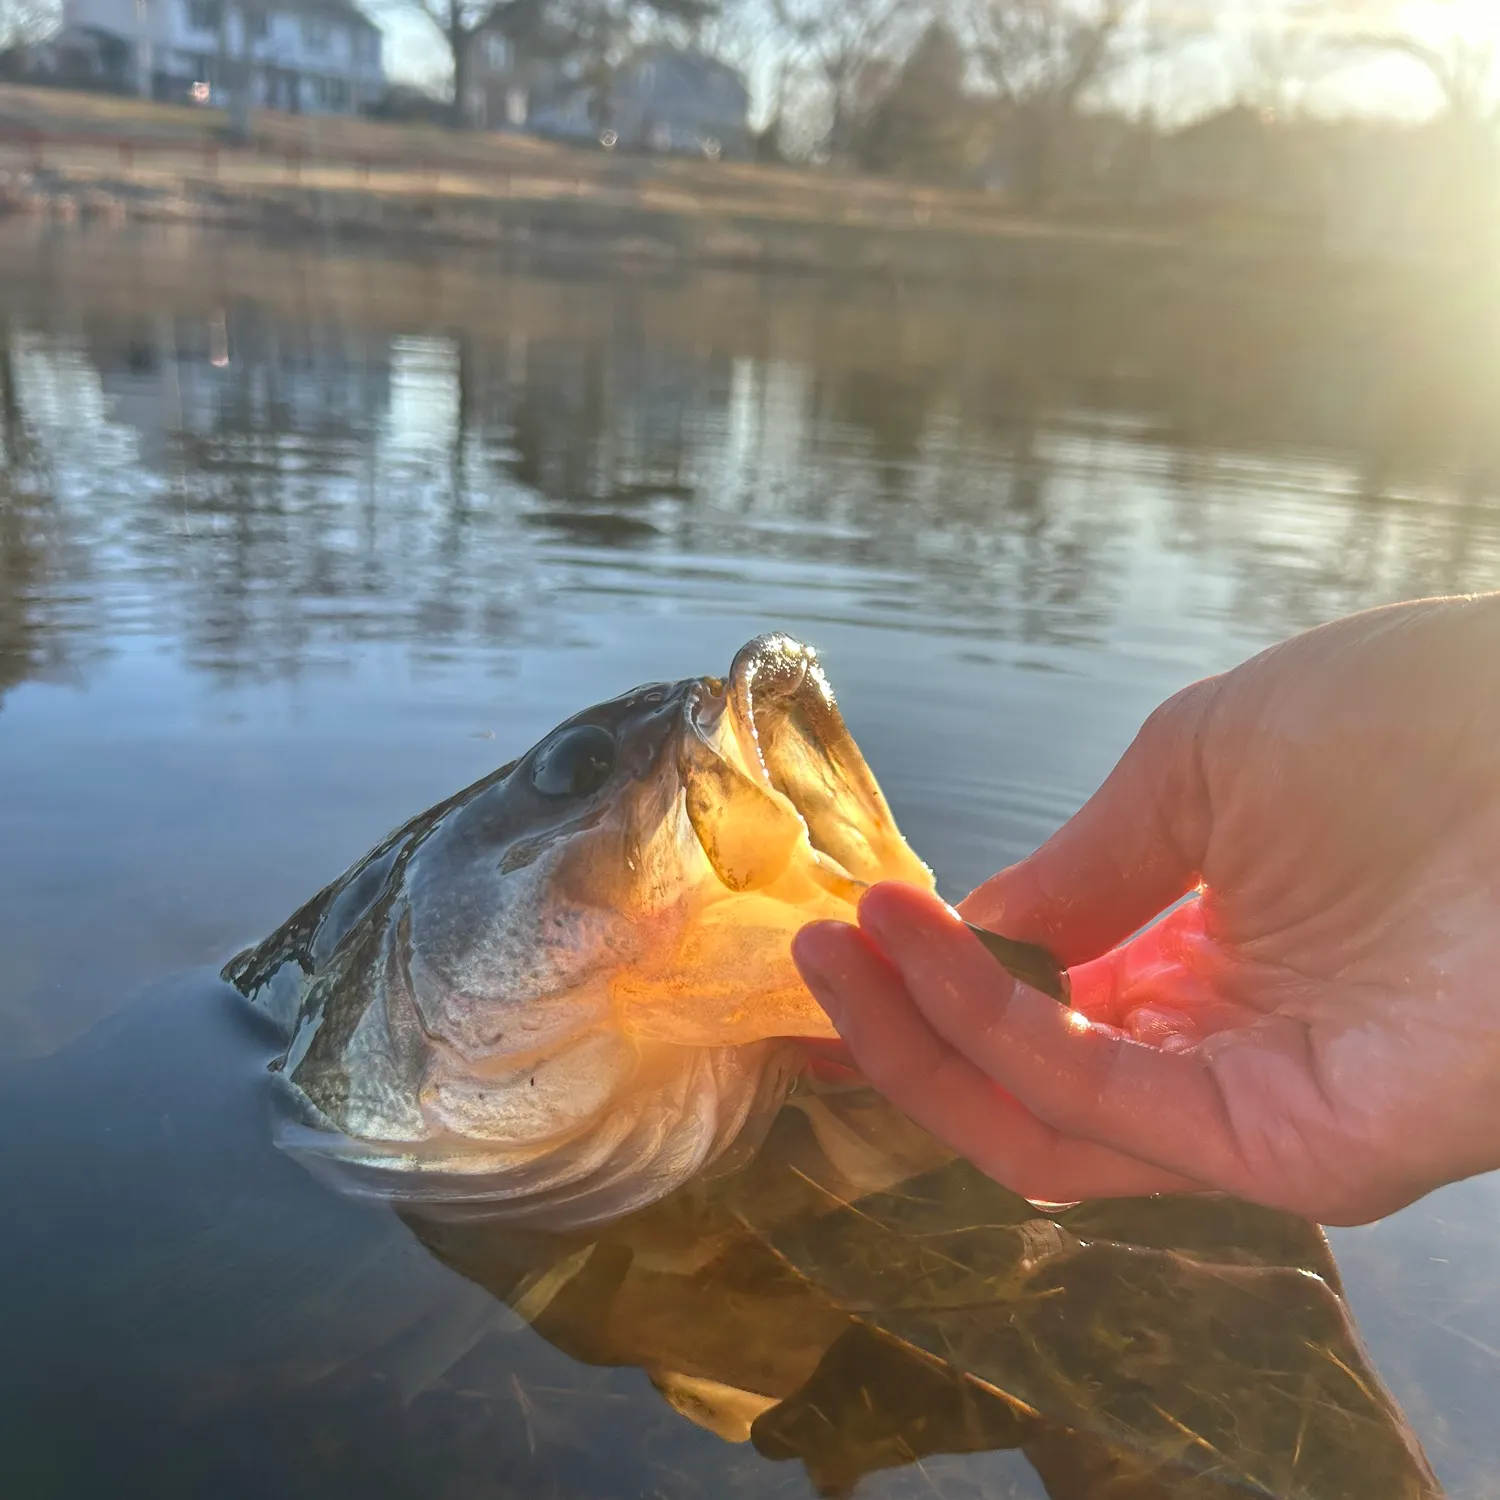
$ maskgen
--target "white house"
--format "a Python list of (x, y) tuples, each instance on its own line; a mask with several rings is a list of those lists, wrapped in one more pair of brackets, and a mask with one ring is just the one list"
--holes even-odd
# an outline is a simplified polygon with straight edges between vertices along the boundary
[(620, 63), (606, 89), (584, 77), (576, 60), (526, 59), (502, 34), (483, 32), (473, 61), (465, 111), (472, 124), (494, 128), (519, 129), (564, 140), (598, 141), (607, 133), (622, 149), (742, 158), (750, 155), (749, 94), (745, 80), (735, 69), (697, 49), (662, 45), (640, 49)]
[(236, 61), (249, 62), (252, 103), (258, 106), (316, 113), (351, 113), (376, 100), (385, 90), (381, 32), (351, 0), (64, 0), (62, 36), (86, 36), (120, 43), (125, 75), (117, 81), (146, 96), (185, 102), (218, 96)]

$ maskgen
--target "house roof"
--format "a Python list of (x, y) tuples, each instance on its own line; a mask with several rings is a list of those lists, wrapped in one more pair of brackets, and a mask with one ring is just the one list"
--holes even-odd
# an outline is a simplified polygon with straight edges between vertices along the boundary
[(318, 14), (350, 22), (369, 31), (379, 32), (381, 28), (352, 0), (241, 0), (240, 8), (248, 13)]
[(342, 16), (371, 31), (382, 30), (353, 0), (292, 0), (292, 3), (312, 4)]
[(1208, 114), (1190, 122), (1174, 132), (1172, 138), (1179, 141), (1208, 141), (1241, 140), (1261, 137), (1274, 122), (1274, 114), (1240, 102)]
[(632, 66), (651, 61), (667, 61), (684, 62), (696, 67), (729, 75), (742, 87), (746, 87), (744, 78), (740, 71), (721, 59), (694, 47), (681, 47), (666, 43), (651, 43), (635, 49), (625, 61), (625, 66)]

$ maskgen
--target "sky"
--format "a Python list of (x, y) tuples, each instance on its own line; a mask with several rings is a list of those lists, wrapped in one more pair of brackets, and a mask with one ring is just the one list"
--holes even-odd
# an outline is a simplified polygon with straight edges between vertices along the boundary
[(366, 3), (363, 8), (383, 29), (385, 36), (385, 62), (388, 75), (398, 80), (425, 84), (445, 78), (449, 70), (447, 49), (433, 24), (411, 6)]

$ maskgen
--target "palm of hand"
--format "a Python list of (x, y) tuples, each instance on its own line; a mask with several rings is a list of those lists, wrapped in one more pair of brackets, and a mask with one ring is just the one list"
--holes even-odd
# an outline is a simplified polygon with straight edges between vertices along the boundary
[[(1156, 713), (1095, 800), (1034, 857), (992, 879), (962, 905), (967, 919), (1051, 947), (1072, 969), (1075, 1008), (1096, 1024), (1082, 1027), (1023, 989), (1002, 1002), (973, 940), (942, 907), (907, 891), (879, 890), (867, 899), (861, 934), (813, 937), (815, 984), (869, 1075), (927, 1125), (1022, 1192), (1048, 1199), (1214, 1186), (1331, 1222), (1361, 1222), (1395, 1209), (1442, 1182), (1500, 1165), (1500, 686), (1492, 661), (1453, 648), (1451, 612), (1415, 605), (1347, 620), (1297, 639), (1173, 700)], [(1195, 886), (1198, 894), (1141, 933), (1135, 930)], [(939, 1085), (912, 1076), (912, 1058), (923, 1058)]]
[(1373, 1218), (1452, 1172), (1466, 1174), (1496, 1164), (1500, 1129), (1500, 821), (1500, 767), (1491, 717), (1473, 713), (1472, 662), (1434, 663), (1424, 648), (1392, 653), (1384, 632), (1350, 641), (1338, 632), (1305, 638), (1253, 664), (1207, 707), (1199, 748), (1203, 797), (1190, 816), (1206, 820), (1199, 871), (1205, 892), (1150, 930), (1074, 975), (1078, 1007), (1140, 1040), (1178, 1051), (1195, 1044), (1218, 1086), (1237, 1144), (1247, 1190), (1320, 1207), (1324, 1216)]

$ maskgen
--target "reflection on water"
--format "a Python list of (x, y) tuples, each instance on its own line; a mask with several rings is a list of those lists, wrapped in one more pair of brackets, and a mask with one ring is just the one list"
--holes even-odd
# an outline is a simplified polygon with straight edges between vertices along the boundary
[[(1277, 630), (1376, 600), (1482, 583), (1496, 565), (1494, 395), (1500, 391), (1482, 327), (1394, 311), (1369, 298), (1292, 309), (1250, 290), (1241, 299), (1096, 288), (1061, 305), (998, 306), (978, 320), (959, 299), (711, 280), (687, 290), (501, 282), (475, 275), (450, 293), (481, 305), (403, 308), (423, 269), (333, 265), (318, 272), (271, 251), (184, 289), (168, 276), (141, 288), (96, 268), (160, 252), (150, 245), (94, 250), (94, 280), (74, 285), (67, 269), (87, 248), (10, 244), (0, 376), (7, 476), (7, 653), (27, 632), (94, 654), (126, 632), (159, 634), (216, 677), (284, 677), (342, 661), (357, 640), (399, 641), (425, 656), (456, 647), (522, 644), (560, 628), (542, 620), (574, 589), (738, 595), (836, 580), (835, 615), (999, 641), (1099, 646), (1143, 603), (1131, 582), (1157, 570), (1191, 578), (1198, 562), (1233, 582), (1236, 626)], [(346, 298), (325, 320), (316, 315), (319, 273)]]
[(1368, 1364), (1340, 1299), (1339, 1275), (1319, 1234), (1301, 1221), (1220, 1199), (1090, 1204), (1046, 1217), (960, 1162), (911, 1173), (924, 1148), (875, 1101), (858, 1094), (804, 1100), (783, 1114), (755, 1164), (723, 1184), (705, 1184), (586, 1241), (545, 1248), (486, 1225), (410, 1224), (440, 1258), (524, 1313), (547, 1341), (589, 1365), (638, 1365), (688, 1420), (779, 1461), (799, 1460), (821, 1495), (847, 1495), (864, 1476), (944, 1454), (1024, 1452), (1052, 1500), (1137, 1492), (1161, 1496), (1434, 1494), (1434, 1482), (1411, 1431)]
[[(759, 629), (783, 627), (820, 645), (850, 721), (910, 837), (954, 894), (1036, 843), (1086, 796), (1155, 701), (1287, 631), (1368, 603), (1500, 584), (1495, 307), (1413, 303), (1399, 287), (1111, 286), (973, 302), (937, 292), (705, 275), (685, 284), (510, 277), (458, 257), (430, 265), (156, 236), (50, 238), (30, 224), (0, 234), (0, 1047), (2, 1104), (27, 1207), (3, 1258), (26, 1271), (31, 1339), (0, 1356), (38, 1493), (91, 1493), (103, 1473), (151, 1476), (152, 1434), (227, 1493), (388, 1494), (569, 1494), (769, 1492), (841, 1491), (866, 1471), (861, 1493), (1039, 1493), (1160, 1494), (1160, 1481), (1118, 1459), (1122, 1431), (1155, 1463), (1176, 1420), (1272, 1493), (1408, 1493), (1363, 1471), (1399, 1423), (1324, 1431), (1325, 1477), (1300, 1491), (1246, 1456), (1280, 1449), (1266, 1392), (1323, 1378), (1298, 1361), (1323, 1348), (1358, 1376), (1362, 1355), (1321, 1311), (1214, 1269), (1204, 1284), (1274, 1309), (1253, 1359), (1230, 1314), (1189, 1294), (1198, 1260), (1105, 1256), (1066, 1295), (1114, 1287), (1060, 1342), (1016, 1319), (960, 1352), (931, 1307), (890, 1308), (889, 1287), (919, 1285), (903, 1255), (973, 1229), (976, 1187), (902, 1195), (938, 1218), (884, 1225), (885, 1288), (847, 1280), (849, 1215), (822, 1215), (818, 1245), (760, 1226), (750, 1241), (658, 1224), (648, 1246), (604, 1239), (573, 1266), (513, 1261), (453, 1229), (407, 1228), (330, 1201), (286, 1162), (261, 1160), (251, 1068), (237, 1094), (213, 1082), (227, 1045), (141, 992), (254, 938), (406, 816), (476, 778), (576, 709), (640, 681), (717, 671)], [(1482, 1495), (1499, 1469), (1500, 1315), (1492, 1265), (1500, 1192), (1478, 1181), (1335, 1244), (1361, 1333), (1452, 1494)], [(722, 1279), (724, 1259), (821, 1288), (819, 1306), (746, 1300)], [(679, 1332), (721, 1341), (653, 1363), (639, 1318), (653, 1307)], [(1261, 1259), (1284, 1280), (1301, 1261), (1284, 1244)], [(1136, 1275), (1159, 1279), (1133, 1323)], [(947, 1353), (978, 1386), (926, 1361)], [(748, 1446), (712, 1434), (754, 1422)]]

